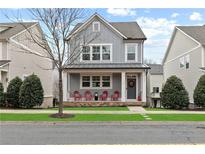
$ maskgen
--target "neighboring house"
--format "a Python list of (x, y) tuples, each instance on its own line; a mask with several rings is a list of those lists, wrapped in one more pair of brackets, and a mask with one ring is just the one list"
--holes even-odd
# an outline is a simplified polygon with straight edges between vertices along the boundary
[[(108, 99), (106, 100), (111, 100), (111, 95), (113, 95), (115, 91), (119, 91), (120, 95), (119, 101), (124, 102), (146, 102), (146, 80), (147, 70), (150, 68), (145, 64), (143, 63), (144, 55), (143, 51), (144, 47), (144, 41), (147, 39), (139, 26), (136, 22), (109, 22), (99, 15), (95, 13), (88, 20), (83, 23), (79, 23), (73, 30), (68, 38), (69, 48), (69, 55), (73, 55), (72, 51), (77, 35), (79, 39), (80, 38), (86, 38), (82, 34), (89, 34), (89, 36), (93, 36), (98, 35), (92, 39), (89, 38), (90, 41), (85, 45), (83, 44), (83, 40), (80, 40), (81, 44), (77, 47), (79, 51), (82, 48), (80, 55), (72, 65), (68, 65), (64, 72), (64, 101), (74, 101), (73, 95), (74, 91), (78, 91), (83, 97), (85, 92), (86, 91), (90, 91), (93, 95), (97, 92), (98, 96), (102, 94), (104, 90), (108, 92)], [(85, 101), (85, 98), (81, 98), (82, 101)]]
[(41, 29), (38, 23), (34, 22), (26, 22), (24, 23), (0, 23), (0, 80), (3, 84), (5, 89), (7, 88), (9, 81), (17, 76), (24, 80), (28, 75), (35, 74), (40, 78), (44, 91), (44, 102), (42, 107), (47, 107), (52, 105), (52, 98), (53, 100), (52, 91), (52, 60), (43, 57), (48, 57), (47, 53), (35, 43), (32, 39), (30, 34), (27, 29), (36, 35), (42, 36)]
[(162, 90), (163, 80), (164, 82), (163, 77), (163, 66), (160, 64), (147, 64), (151, 69), (149, 70), (147, 84), (148, 84), (147, 88), (148, 86), (148, 90), (147, 93), (148, 91), (149, 102), (151, 103), (150, 106), (153, 107), (161, 107), (160, 100), (160, 94)]
[(201, 75), (204, 74), (205, 62), (205, 26), (177, 26), (174, 30), (165, 56), (163, 61), (164, 71), (164, 81), (166, 81), (168, 77), (172, 76), (170, 75), (175, 75), (181, 79), (185, 87), (189, 94), (190, 102), (191, 103), (193, 103), (193, 93), (197, 83)]

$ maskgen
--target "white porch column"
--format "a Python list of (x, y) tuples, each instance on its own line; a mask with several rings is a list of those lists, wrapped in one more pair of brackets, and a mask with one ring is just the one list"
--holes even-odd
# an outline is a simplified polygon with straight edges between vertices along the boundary
[(2, 82), (1, 79), (2, 81), (1, 76), (1, 69), (0, 72), (0, 82)]
[(142, 72), (142, 80), (141, 78), (142, 84), (142, 101), (145, 102), (146, 102), (146, 72), (144, 72), (146, 71)]
[(69, 101), (71, 92), (70, 89), (70, 73), (67, 73), (67, 98)]
[(125, 76), (125, 72), (121, 72), (121, 101), (125, 101), (126, 99), (126, 85), (125, 87), (126, 83)]
[(64, 72), (64, 70), (62, 74), (63, 82), (63, 101), (67, 101), (67, 92), (68, 94), (67, 90), (68, 92), (67, 87), (67, 72)]

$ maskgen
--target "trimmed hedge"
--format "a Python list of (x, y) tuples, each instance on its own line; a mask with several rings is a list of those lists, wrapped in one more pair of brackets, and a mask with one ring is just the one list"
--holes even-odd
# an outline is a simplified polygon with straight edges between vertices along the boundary
[(44, 91), (42, 87), (42, 85), (40, 79), (35, 75), (33, 74), (29, 76), (24, 80), (22, 85), (21, 86), (19, 96), (20, 107), (25, 108), (31, 108), (35, 106), (39, 106), (41, 105), (43, 101)]
[(189, 104), (189, 100), (188, 93), (185, 88), (181, 80), (176, 76), (172, 76), (168, 78), (162, 90), (161, 95), (161, 101), (164, 108), (176, 109), (180, 109), (187, 108)]
[(201, 107), (205, 107), (205, 75), (202, 75), (199, 80), (195, 88), (193, 98), (194, 96), (194, 102), (197, 106)]
[(16, 77), (10, 81), (7, 89), (7, 101), (9, 105), (10, 106), (16, 108), (18, 108), (20, 106), (19, 101), (19, 96), (20, 88), (22, 84), (22, 80), (18, 77)]
[(5, 105), (4, 92), (3, 84), (0, 82), (0, 107), (4, 107)]

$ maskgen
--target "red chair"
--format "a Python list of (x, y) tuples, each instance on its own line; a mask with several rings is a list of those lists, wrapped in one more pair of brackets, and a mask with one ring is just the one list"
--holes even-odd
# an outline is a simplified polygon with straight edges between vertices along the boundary
[(106, 101), (108, 97), (108, 91), (103, 91), (102, 95), (100, 95), (100, 99), (103, 101)]
[(74, 91), (73, 96), (75, 101), (80, 100), (81, 100), (82, 96), (81, 95), (78, 91)]
[(90, 91), (85, 91), (84, 96), (86, 101), (91, 101), (93, 97)]
[(112, 94), (111, 99), (114, 101), (118, 101), (118, 100), (120, 97), (120, 92), (119, 91), (115, 91), (113, 95)]

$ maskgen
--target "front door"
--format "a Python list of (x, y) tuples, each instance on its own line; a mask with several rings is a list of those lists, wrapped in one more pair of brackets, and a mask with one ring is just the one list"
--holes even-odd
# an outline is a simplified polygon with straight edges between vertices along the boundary
[(135, 78), (133, 77), (129, 77), (128, 75), (127, 80), (127, 99), (136, 99), (136, 76)]

